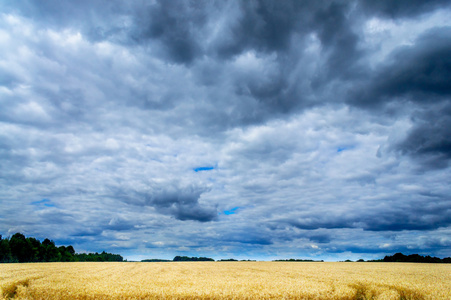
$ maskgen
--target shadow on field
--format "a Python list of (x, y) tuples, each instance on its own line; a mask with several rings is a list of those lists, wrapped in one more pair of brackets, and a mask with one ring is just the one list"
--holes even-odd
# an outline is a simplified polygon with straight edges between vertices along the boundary
[(23, 280), (11, 283), (3, 287), (2, 288), (2, 296), (7, 299), (10, 299), (15, 298), (15, 297), (17, 294), (20, 287), (25, 287), (26, 289), (29, 285), (29, 279), (24, 279), (26, 280)]
[[(357, 283), (349, 286), (354, 289), (355, 289), (355, 293), (353, 297), (348, 300), (377, 300), (380, 294), (380, 291), (374, 289), (363, 283)], [(397, 292), (400, 300), (424, 300), (425, 298), (420, 292), (402, 287), (394, 286), (383, 286), (388, 288)]]

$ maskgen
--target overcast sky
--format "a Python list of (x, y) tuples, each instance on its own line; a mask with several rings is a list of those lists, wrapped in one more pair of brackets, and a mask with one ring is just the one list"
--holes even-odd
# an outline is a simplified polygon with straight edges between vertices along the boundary
[(449, 0), (318, 1), (117, 1), (4, 0), (0, 2), (0, 231), (6, 237), (18, 232), (41, 239), (50, 238), (58, 245), (73, 245), (77, 252), (106, 251), (123, 255), (126, 259), (169, 258), (179, 255), (248, 259), (303, 258), (332, 260), (382, 258), (397, 252), (426, 254), (441, 257), (451, 256), (451, 8)]

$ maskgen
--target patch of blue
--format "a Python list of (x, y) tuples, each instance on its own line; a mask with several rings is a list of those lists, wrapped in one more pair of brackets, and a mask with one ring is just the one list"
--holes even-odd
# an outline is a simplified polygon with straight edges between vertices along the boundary
[(350, 150), (354, 148), (353, 146), (347, 146), (349, 147), (344, 146), (346, 147), (338, 147), (337, 150), (338, 153), (341, 152), (348, 150)]
[(192, 169), (196, 172), (205, 171), (213, 170), (215, 168), (210, 166), (209, 166), (207, 167), (200, 167)]
[(37, 206), (54, 207), (56, 206), (52, 203), (51, 204), (51, 200), (47, 199), (41, 199), (43, 200), (35, 201), (34, 201), (30, 203)]
[(48, 199), (44, 199), (37, 201), (33, 201), (32, 204), (36, 204), (36, 205), (45, 203), (49, 203), (51, 201)]
[(229, 210), (227, 210), (223, 212), (225, 215), (229, 215), (236, 214), (237, 210), (241, 207), (235, 207)]

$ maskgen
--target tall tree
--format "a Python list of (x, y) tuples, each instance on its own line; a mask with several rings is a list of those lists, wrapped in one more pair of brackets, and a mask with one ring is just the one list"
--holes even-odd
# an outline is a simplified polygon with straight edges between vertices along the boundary
[(0, 234), (0, 262), (11, 262), (12, 260), (12, 258), (8, 239), (2, 239), (2, 237)]
[(28, 262), (32, 260), (33, 256), (33, 250), (32, 246), (27, 240), (24, 235), (20, 233), (15, 233), (11, 238), (9, 242), (9, 247), (10, 245), (11, 252), (13, 259), (15, 259), (19, 262)]

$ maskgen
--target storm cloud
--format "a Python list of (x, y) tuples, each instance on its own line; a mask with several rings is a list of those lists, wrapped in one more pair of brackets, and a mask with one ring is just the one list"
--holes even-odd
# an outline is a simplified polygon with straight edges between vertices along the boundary
[(450, 257), (451, 200), (450, 196), (451, 122), (451, 7), (447, 1), (141, 1), (96, 1), (2, 1), (0, 8), (0, 231), (5, 236), (19, 232), (42, 239), (51, 238), (58, 244), (72, 244), (77, 251), (114, 251), (129, 259), (170, 258), (176, 255), (269, 259), (293, 257), (333, 260), (380, 257), (398, 252)]

